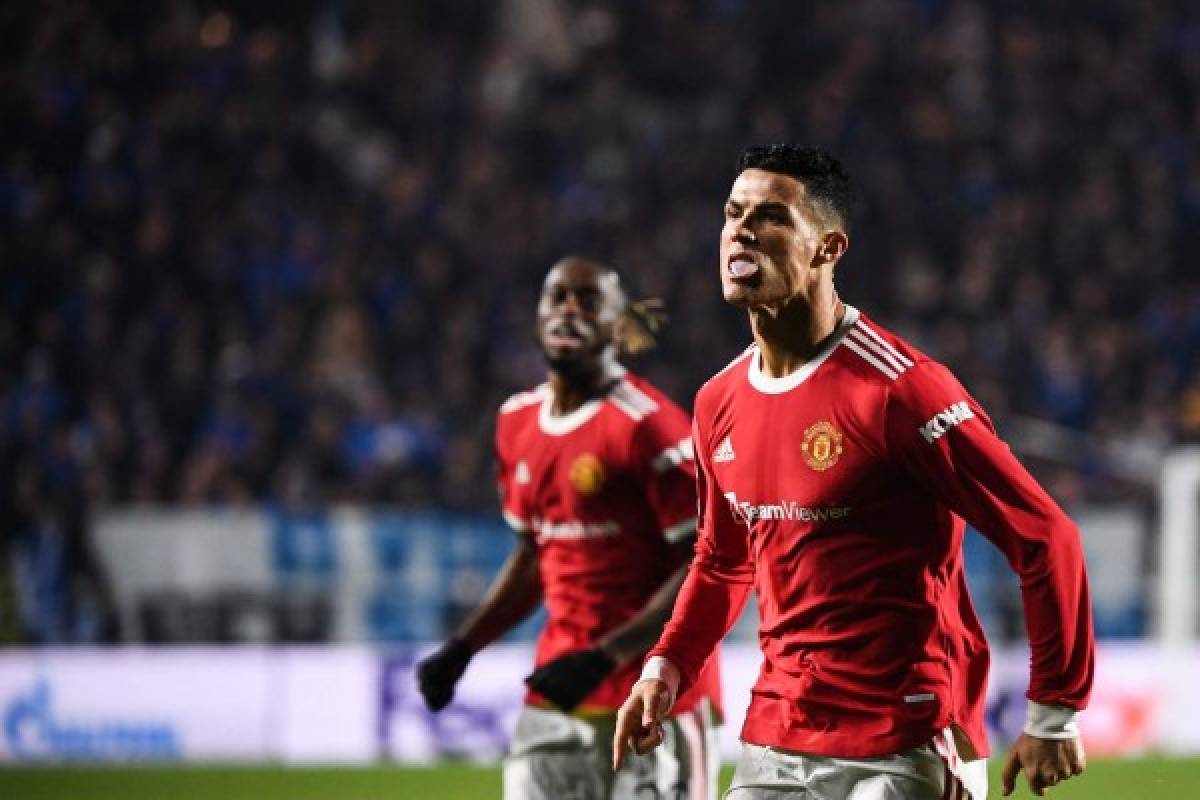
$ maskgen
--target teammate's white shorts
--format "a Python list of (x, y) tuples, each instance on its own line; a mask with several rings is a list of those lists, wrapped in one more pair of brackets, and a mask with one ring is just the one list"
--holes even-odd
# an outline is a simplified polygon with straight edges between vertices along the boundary
[(847, 759), (797, 753), (746, 743), (743, 747), (726, 800), (986, 800), (988, 779), (985, 759), (963, 761), (958, 758), (952, 733), (947, 729), (929, 743), (897, 754), (874, 758)]
[(581, 717), (529, 706), (521, 710), (510, 750), (503, 767), (503, 798), (512, 800), (716, 800), (718, 767), (717, 734), (710, 705), (706, 701), (691, 711), (672, 717), (664, 727), (664, 744), (644, 756), (630, 754), (621, 770), (614, 774), (611, 768), (615, 715)]

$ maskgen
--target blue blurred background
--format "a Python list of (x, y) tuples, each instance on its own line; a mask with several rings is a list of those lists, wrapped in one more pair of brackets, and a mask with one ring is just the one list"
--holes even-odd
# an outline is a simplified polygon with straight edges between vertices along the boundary
[[(742, 146), (781, 140), (821, 144), (842, 157), (863, 196), (856, 236), (837, 277), (841, 295), (952, 367), (988, 410), (1021, 458), (1083, 527), (1102, 639), (1140, 643), (1158, 634), (1172, 595), (1161, 593), (1162, 460), (1200, 434), (1200, 8), (1187, 2), (936, 0), (859, 0), (808, 4), (779, 0), (548, 0), (250, 3), (173, 0), (163, 3), (9, 3), (0, 10), (0, 544), (0, 651), (17, 657), (60, 646), (420, 646), (437, 640), (478, 600), (512, 542), (497, 513), (491, 458), (493, 415), (502, 400), (545, 374), (533, 340), (533, 308), (544, 271), (563, 254), (581, 251), (614, 264), (635, 296), (662, 297), (671, 317), (656, 350), (630, 363), (682, 403), (749, 340), (745, 320), (719, 297), (716, 252), (721, 209)], [(1024, 635), (1015, 581), (998, 553), (973, 532), (966, 545), (970, 583), (993, 642), (1019, 647)], [(753, 640), (752, 613), (733, 632), (735, 643)], [(1183, 559), (1183, 586), (1194, 600), (1194, 563)], [(530, 642), (538, 617), (508, 638)]]
[[(359, 3), (331, 1), (280, 6), (202, 2), (8, 5), (2, 15), (9, 45), (0, 68), (0, 243), (0, 466), (5, 642), (125, 641), (90, 529), (99, 509), (127, 507), (274, 507), (287, 517), (347, 503), (454, 514), (492, 514), (491, 415), (506, 395), (541, 380), (531, 321), (539, 278), (562, 253), (581, 251), (612, 261), (639, 295), (662, 296), (673, 318), (657, 352), (633, 364), (687, 406), (696, 387), (748, 339), (743, 319), (720, 302), (715, 271), (718, 214), (738, 150), (749, 142), (806, 141), (834, 149), (856, 177), (864, 200), (856, 238), (838, 279), (842, 294), (953, 367), (1063, 504), (1129, 504), (1150, 515), (1161, 454), (1200, 433), (1200, 276), (1193, 262), (1200, 235), (1200, 17), (1191, 3), (1091, 3), (1085, 17), (1072, 4), (861, 0), (833, 5), (718, 0), (637, 4), (540, 0)], [(385, 639), (438, 634), (406, 619), (405, 601), (380, 601), (371, 631)], [(439, 554), (449, 573), (418, 596), (444, 608), (459, 561)], [(500, 552), (480, 521), (480, 557), (463, 568), (488, 574)], [(207, 631), (163, 630), (167, 639), (204, 640)], [(994, 559), (980, 551), (971, 568), (989, 574)], [(1110, 632), (1139, 633), (1137, 612)]]

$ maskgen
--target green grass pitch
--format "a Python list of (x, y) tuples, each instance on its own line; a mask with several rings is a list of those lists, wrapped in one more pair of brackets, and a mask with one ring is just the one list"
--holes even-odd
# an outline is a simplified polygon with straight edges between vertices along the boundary
[[(373, 768), (193, 767), (0, 767), (0, 798), (7, 800), (253, 800), (481, 800), (500, 797), (500, 776), (498, 768), (447, 764), (426, 768), (383, 767)], [(1085, 775), (1046, 792), (1046, 797), (1062, 800), (1085, 798), (1100, 800), (1156, 800), (1200, 798), (1200, 759), (1169, 759), (1150, 758), (1138, 760), (1092, 760)], [(990, 797), (999, 799), (999, 759), (993, 759)], [(727, 785), (733, 769), (722, 770), (722, 789)], [(1023, 784), (1013, 797), (1033, 797)]]

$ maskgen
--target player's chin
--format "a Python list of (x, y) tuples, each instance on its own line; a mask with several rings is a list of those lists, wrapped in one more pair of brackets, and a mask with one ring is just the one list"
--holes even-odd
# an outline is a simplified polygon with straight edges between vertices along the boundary
[(543, 356), (547, 366), (552, 370), (567, 375), (572, 375), (585, 372), (590, 370), (595, 357), (593, 353), (583, 348), (543, 348)]
[(724, 299), (728, 304), (743, 308), (750, 308), (762, 304), (762, 292), (760, 287), (755, 285), (749, 285), (732, 281), (727, 279), (723, 283), (722, 287)]

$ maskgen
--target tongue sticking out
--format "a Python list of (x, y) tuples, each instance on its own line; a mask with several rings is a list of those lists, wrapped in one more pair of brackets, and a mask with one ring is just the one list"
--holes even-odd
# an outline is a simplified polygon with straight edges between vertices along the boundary
[(758, 271), (759, 267), (755, 261), (749, 258), (739, 258), (729, 262), (729, 271), (732, 277), (737, 278), (746, 278), (755, 275)]

